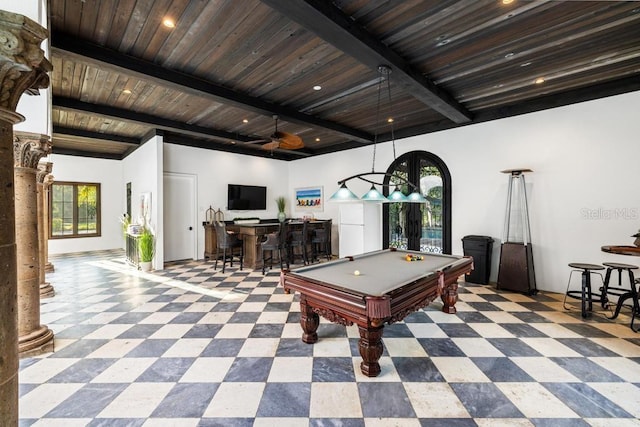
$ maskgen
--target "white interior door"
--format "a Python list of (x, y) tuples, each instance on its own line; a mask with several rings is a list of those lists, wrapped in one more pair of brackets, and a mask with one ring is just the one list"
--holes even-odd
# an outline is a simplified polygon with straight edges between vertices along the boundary
[(187, 174), (164, 173), (164, 261), (171, 261), (189, 259), (196, 259), (197, 243), (195, 193), (196, 195), (196, 176)]

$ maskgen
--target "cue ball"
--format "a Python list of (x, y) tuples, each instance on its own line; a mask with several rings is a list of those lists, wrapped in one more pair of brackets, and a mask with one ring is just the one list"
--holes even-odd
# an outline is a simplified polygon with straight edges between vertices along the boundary
[(360, 275), (360, 271), (359, 270), (355, 270), (354, 273), (355, 276), (359, 276)]

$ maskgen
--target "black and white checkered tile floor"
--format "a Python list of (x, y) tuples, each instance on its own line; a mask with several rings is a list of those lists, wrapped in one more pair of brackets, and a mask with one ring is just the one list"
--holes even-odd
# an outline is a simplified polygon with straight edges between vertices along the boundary
[(559, 294), (543, 294), (533, 297), (462, 283), (457, 315), (441, 314), (439, 302), (409, 316), (405, 322), (385, 327), (381, 376), (368, 379), (359, 372), (358, 329), (322, 322), (318, 331), (320, 341), (312, 346), (301, 342), (298, 297), (284, 294), (278, 283), (278, 269), (263, 276), (260, 271), (228, 269), (225, 275), (213, 269), (213, 262), (187, 262), (151, 274), (138, 272), (124, 263), (124, 255), (118, 251), (82, 254), (53, 258), (56, 271), (46, 277), (56, 289), (56, 296), (42, 302), (42, 321), (56, 332), (56, 352), (20, 362), (20, 426), (196, 427), (200, 426), (638, 426), (640, 414), (640, 336), (629, 329), (626, 315), (615, 322), (596, 314), (585, 323), (576, 309), (565, 313)]

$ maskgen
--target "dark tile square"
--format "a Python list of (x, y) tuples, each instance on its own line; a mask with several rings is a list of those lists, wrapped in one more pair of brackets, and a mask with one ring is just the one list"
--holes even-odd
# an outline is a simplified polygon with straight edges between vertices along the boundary
[(454, 419), (450, 418), (429, 418), (425, 419), (420, 419), (420, 426), (423, 427), (477, 427), (476, 422), (471, 418), (458, 418)]
[(404, 318), (404, 322), (407, 323), (433, 323), (433, 321), (424, 311), (420, 310), (410, 314)]
[[(551, 307), (547, 305), (540, 302), (519, 302), (518, 304), (529, 310), (533, 312), (548, 311), (553, 311), (555, 310)], [(550, 302), (556, 301), (554, 299), (548, 298), (547, 301)]]
[(556, 418), (533, 418), (529, 420), (534, 424), (535, 427), (589, 427), (592, 425), (580, 418), (572, 418), (568, 419)]
[(569, 323), (567, 324), (563, 324), (563, 326), (580, 335), (585, 338), (614, 338), (616, 337), (600, 329), (585, 323)]
[(271, 302), (269, 303), (268, 303), (263, 311), (268, 312), (278, 312), (282, 311), (287, 312), (290, 310), (292, 304), (290, 303), (279, 303), (281, 302), (275, 303)]
[[(102, 327), (104, 325), (96, 324), (78, 324), (65, 329), (55, 334), (56, 338), (73, 339), (80, 339)], [(90, 313), (93, 315), (89, 317), (94, 317), (96, 313)]]
[(231, 366), (224, 379), (225, 382), (266, 382), (273, 362), (273, 358), (267, 357), (237, 357)]
[(258, 294), (256, 295), (249, 295), (245, 300), (245, 302), (268, 302), (271, 296), (269, 295)]
[(284, 326), (283, 324), (256, 324), (253, 328), (249, 335), (249, 338), (279, 338), (282, 334)]
[(134, 339), (147, 338), (152, 335), (164, 325), (158, 324), (136, 324), (121, 334), (116, 338), (121, 339), (128, 339), (126, 338)]
[(501, 326), (506, 330), (515, 336), (518, 337), (534, 338), (539, 337), (547, 337), (547, 335), (535, 328), (529, 325), (522, 323), (502, 323)]
[(471, 359), (478, 368), (493, 382), (534, 382), (534, 379), (530, 377), (527, 373), (520, 368), (509, 359), (505, 357), (484, 357), (480, 358), (473, 358)]
[(182, 338), (214, 338), (224, 325), (221, 324), (195, 324)]
[(227, 323), (255, 323), (262, 313), (258, 312), (236, 312), (230, 318)]
[(565, 345), (585, 357), (618, 357), (618, 354), (597, 343), (586, 338), (558, 338), (557, 341)]
[(621, 378), (586, 358), (578, 357), (571, 358), (567, 357), (560, 358), (549, 358), (554, 362), (584, 382), (623, 382)]
[(210, 310), (212, 311), (210, 312), (236, 312), (236, 310), (240, 307), (241, 303), (224, 303), (220, 302)]
[(182, 312), (188, 308), (190, 307), (191, 303), (167, 303), (166, 305), (162, 307), (157, 310), (159, 312)]
[(149, 339), (144, 341), (137, 346), (124, 356), (127, 357), (159, 357), (163, 354), (172, 346), (176, 343), (177, 339)]
[(383, 332), (383, 337), (392, 338), (413, 337), (413, 333), (411, 331), (405, 323), (395, 323), (390, 325), (385, 326)]
[(258, 417), (309, 417), (311, 383), (306, 382), (304, 383), (267, 383), (262, 396), (257, 412)]
[(348, 357), (316, 357), (313, 359), (312, 378), (312, 382), (355, 382), (355, 376), (352, 359)]
[(459, 312), (455, 315), (457, 316), (466, 323), (492, 323), (494, 322), (479, 312), (475, 312), (471, 311), (472, 312)]
[(309, 427), (365, 427), (364, 419), (354, 418), (311, 418), (309, 421)]
[(513, 316), (526, 323), (551, 323), (550, 320), (536, 313), (532, 312), (510, 312)]
[(53, 383), (87, 383), (111, 366), (117, 359), (112, 359), (93, 358), (89, 359), (82, 359), (62, 371), (50, 379), (48, 382)]
[(450, 385), (464, 406), (472, 417), (477, 418), (523, 418), (524, 416), (510, 400), (492, 383), (451, 383)]
[(152, 413), (150, 417), (165, 418), (201, 418), (208, 406), (220, 384), (210, 383), (188, 383), (190, 384), (177, 383)]
[(566, 405), (578, 414), (581, 418), (633, 418), (633, 416), (605, 397), (584, 383), (543, 383), (542, 385), (550, 391)]
[(150, 313), (142, 312), (128, 312), (110, 322), (110, 324), (136, 324), (150, 315)]
[(195, 324), (206, 314), (201, 312), (187, 312), (185, 313), (180, 313), (168, 323), (175, 324)]
[(212, 342), (207, 345), (199, 357), (233, 357), (237, 356), (245, 341), (244, 339), (213, 339)]
[(137, 382), (176, 382), (180, 379), (193, 363), (196, 360), (193, 358), (161, 358), (157, 360), (136, 379)]
[(482, 298), (488, 302), (509, 302), (510, 300), (499, 294), (479, 294)]
[(254, 418), (202, 418), (197, 427), (253, 427), (254, 423)]
[(87, 384), (46, 414), (45, 417), (56, 418), (92, 418), (98, 415), (106, 406), (128, 386), (128, 384)]
[(369, 418), (415, 418), (415, 413), (407, 395), (401, 383), (358, 383), (358, 388), (360, 396), (360, 401), (364, 417)]
[[(323, 323), (318, 326), (317, 333), (319, 338), (343, 338), (347, 337), (346, 328), (342, 325), (330, 323)], [(300, 330), (302, 334), (302, 327)]]
[(442, 323), (437, 325), (446, 333), (446, 335), (452, 338), (461, 337), (480, 337), (480, 335), (473, 329), (466, 324), (462, 323)]
[(86, 427), (141, 427), (147, 420), (143, 418), (131, 419), (133, 418), (119, 418), (115, 419), (111, 418), (98, 418), (92, 420)]
[(430, 357), (466, 357), (466, 354), (449, 338), (419, 338), (418, 341), (426, 351)]
[(433, 363), (430, 358), (420, 357), (393, 357), (392, 360), (397, 371), (400, 377), (403, 382), (446, 382)]
[(543, 356), (534, 349), (517, 338), (489, 338), (486, 340), (499, 350), (503, 354), (508, 357), (540, 357)]
[(493, 304), (489, 302), (467, 302), (467, 305), (478, 311), (484, 312), (485, 311), (502, 311), (500, 308)]
[(276, 357), (309, 357), (313, 356), (313, 345), (307, 344), (303, 342), (300, 338), (293, 339), (289, 338), (281, 338), (276, 352)]

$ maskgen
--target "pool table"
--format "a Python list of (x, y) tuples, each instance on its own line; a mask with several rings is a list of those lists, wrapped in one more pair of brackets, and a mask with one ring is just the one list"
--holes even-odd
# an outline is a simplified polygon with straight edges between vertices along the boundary
[[(473, 270), (473, 262), (471, 257), (422, 253), (413, 251), (386, 249), (315, 265), (282, 271), (280, 281), (286, 293), (297, 290), (300, 294), (302, 340), (306, 343), (314, 343), (318, 341), (317, 331), (320, 315), (332, 322), (348, 326), (356, 324), (360, 333), (359, 352), (362, 357), (361, 370), (366, 376), (373, 377), (380, 373), (379, 359), (383, 353), (382, 336), (384, 325), (400, 321), (409, 314), (427, 305), (437, 297), (441, 295), (444, 313), (456, 313), (455, 304), (457, 300), (457, 278)], [(407, 261), (407, 255), (423, 258), (421, 260)]]

